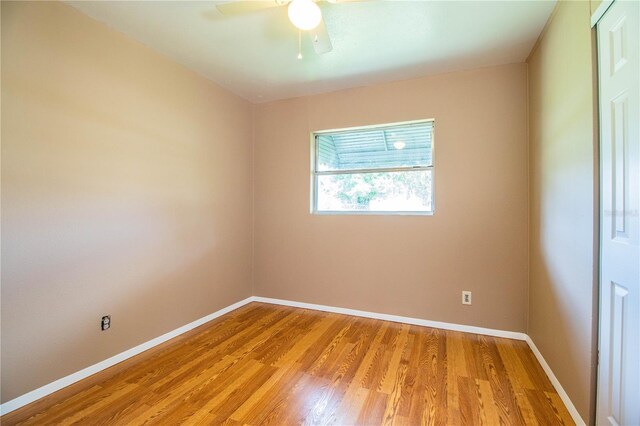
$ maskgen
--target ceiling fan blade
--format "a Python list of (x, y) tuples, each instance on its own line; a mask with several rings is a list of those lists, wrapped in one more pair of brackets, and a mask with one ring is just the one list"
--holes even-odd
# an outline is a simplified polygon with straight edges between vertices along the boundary
[(281, 2), (274, 0), (238, 0), (225, 3), (221, 3), (216, 5), (217, 10), (224, 15), (236, 15), (248, 13), (264, 9), (281, 6)]
[(313, 46), (317, 54), (322, 54), (330, 52), (332, 49), (332, 44), (323, 19), (321, 19), (320, 24), (314, 29), (309, 31), (312, 40)]

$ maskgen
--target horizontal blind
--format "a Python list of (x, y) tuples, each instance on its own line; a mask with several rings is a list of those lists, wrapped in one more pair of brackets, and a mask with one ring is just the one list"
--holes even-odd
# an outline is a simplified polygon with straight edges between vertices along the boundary
[(414, 167), (418, 166), (425, 167), (432, 166), (433, 121), (415, 123), (396, 125), (374, 128), (360, 129), (323, 133), (316, 135), (317, 152), (316, 161), (316, 171), (335, 171)]

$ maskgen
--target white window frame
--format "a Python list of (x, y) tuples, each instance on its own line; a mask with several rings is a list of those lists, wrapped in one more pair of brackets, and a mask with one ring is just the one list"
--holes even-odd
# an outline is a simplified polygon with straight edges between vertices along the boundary
[[(310, 213), (316, 215), (399, 215), (422, 216), (431, 216), (435, 214), (435, 118), (418, 120), (345, 128), (316, 131), (312, 132), (310, 136), (310, 144), (311, 148), (310, 152), (311, 174), (310, 192), (311, 194)], [(333, 133), (347, 131), (367, 130), (378, 129), (411, 124), (424, 123), (427, 122), (432, 123), (431, 147), (431, 166), (425, 166), (395, 167), (389, 168), (349, 169), (334, 171), (320, 171), (316, 170), (317, 165), (318, 151), (318, 145), (316, 136), (328, 133)], [(409, 211), (405, 210), (395, 211), (375, 211), (353, 210), (317, 210), (317, 204), (318, 200), (317, 193), (317, 177), (325, 175), (356, 174), (386, 172), (414, 172), (418, 171), (431, 171), (431, 211)]]

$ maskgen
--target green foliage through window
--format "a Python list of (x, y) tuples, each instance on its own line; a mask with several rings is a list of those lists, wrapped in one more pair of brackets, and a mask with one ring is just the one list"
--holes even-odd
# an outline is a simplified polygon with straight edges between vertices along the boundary
[(433, 212), (433, 174), (432, 137), (433, 121), (385, 126), (378, 128), (357, 129), (319, 134), (315, 137), (315, 170), (314, 177), (315, 199), (314, 212), (396, 212), (429, 213)]

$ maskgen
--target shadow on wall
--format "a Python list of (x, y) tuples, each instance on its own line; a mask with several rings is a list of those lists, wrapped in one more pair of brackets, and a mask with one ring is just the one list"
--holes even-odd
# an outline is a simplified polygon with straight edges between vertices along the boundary
[[(535, 267), (535, 275), (532, 271), (531, 281), (536, 283), (536, 287), (531, 289), (531, 296), (536, 298), (538, 304), (530, 307), (531, 314), (528, 333), (531, 338), (540, 351), (578, 411), (584, 418), (590, 412), (593, 367), (590, 361), (593, 355), (589, 353), (585, 354), (580, 348), (590, 347), (591, 332), (580, 319), (584, 318), (584, 313), (576, 313), (576, 309), (581, 310), (592, 310), (592, 305), (576, 307), (576, 301), (560, 271), (554, 265), (549, 255), (538, 253), (544, 265)], [(547, 330), (553, 330), (552, 335)]]

